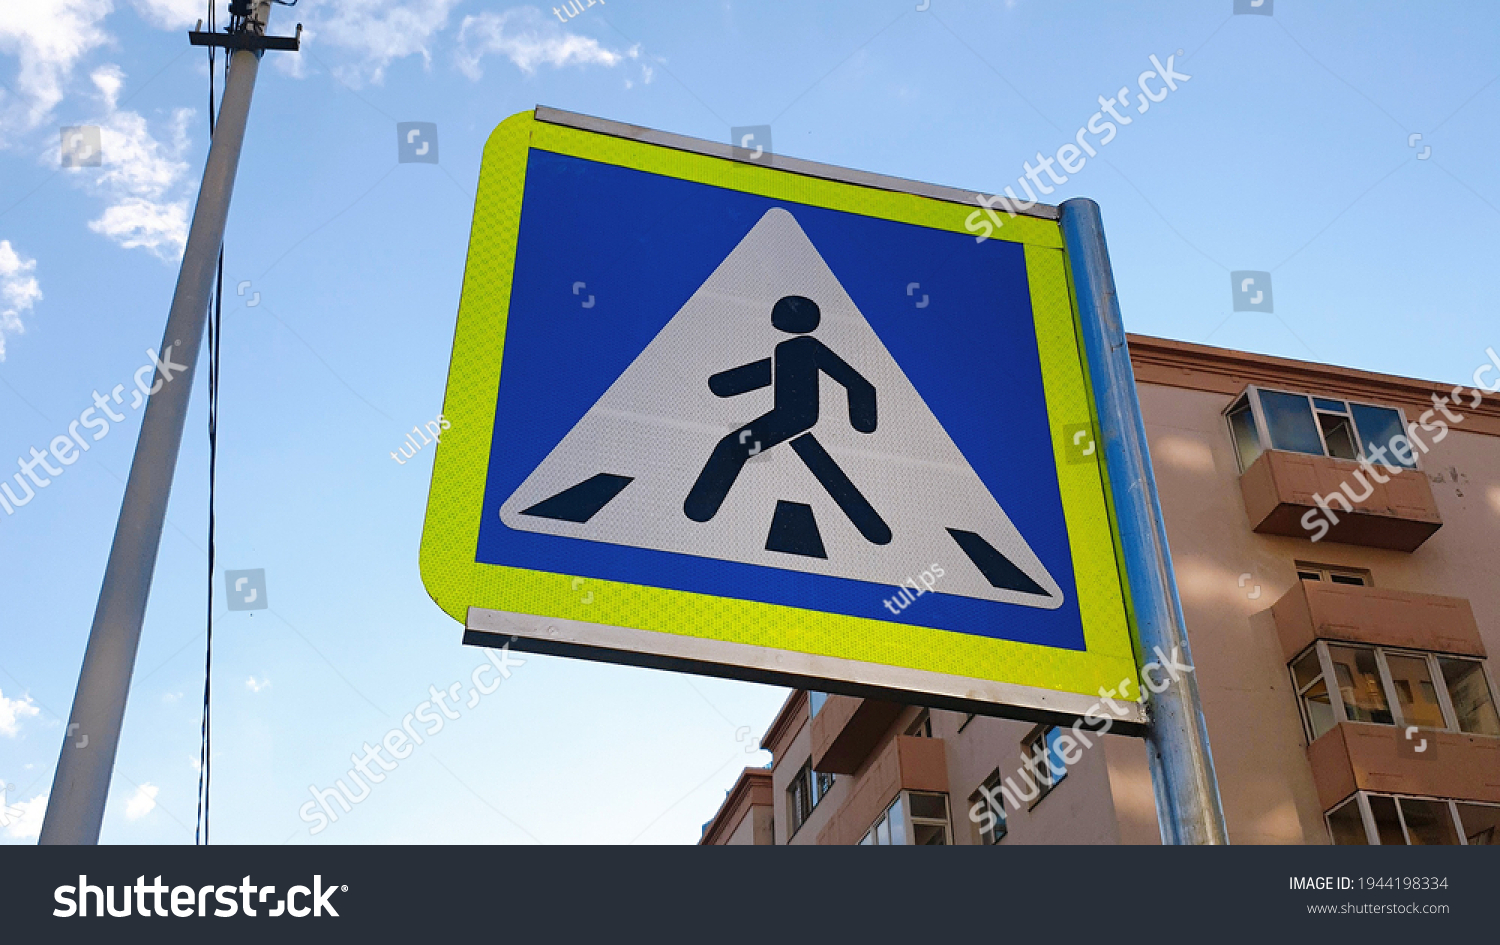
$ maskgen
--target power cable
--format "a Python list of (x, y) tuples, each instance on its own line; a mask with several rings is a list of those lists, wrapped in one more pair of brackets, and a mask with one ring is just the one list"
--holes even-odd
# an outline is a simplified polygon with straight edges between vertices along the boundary
[[(208, 845), (211, 777), (211, 675), (215, 564), (215, 502), (217, 439), (217, 415), (222, 327), (222, 303), (224, 252), (221, 244), (218, 255), (215, 292), (207, 322), (208, 344), (208, 435), (209, 445), (208, 552), (205, 676), (202, 713), (197, 816), (195, 822), (195, 844)], [(211, 148), (216, 122), (215, 73), (215, 46), (209, 46), (209, 87), (208, 112)], [(209, 33), (215, 30), (214, 1), (209, 0), (207, 21)], [(226, 53), (224, 65), (226, 84), (230, 55)], [(236, 25), (236, 18), (231, 16), (231, 33)]]

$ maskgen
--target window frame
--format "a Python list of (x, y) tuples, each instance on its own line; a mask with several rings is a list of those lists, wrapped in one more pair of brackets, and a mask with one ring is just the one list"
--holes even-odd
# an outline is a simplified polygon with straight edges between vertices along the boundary
[[(1303, 687), (1298, 685), (1293, 667), (1314, 647), (1319, 656), (1320, 679), (1332, 682), (1327, 687), (1336, 728), (1338, 724), (1355, 721), (1348, 718), (1339, 689), (1329, 646), (1360, 648), (1373, 651), (1382, 690), (1393, 719), (1391, 728), (1402, 729), (1415, 723), (1406, 720), (1387, 660), (1386, 654), (1425, 660), (1444, 719), (1444, 727), (1438, 730), (1418, 725), (1419, 730), (1493, 738), (1500, 736), (1463, 732), (1441, 668), (1440, 659), (1477, 663), (1489, 688), (1490, 703), (1500, 711), (1500, 702), (1496, 702), (1496, 688), (1487, 660), (1465, 655), (1380, 646), (1349, 641), (1319, 639), (1288, 662), (1287, 668), (1308, 744), (1315, 740), (1309, 714), (1303, 696), (1319, 681), (1315, 679)], [(1361, 722), (1357, 724), (1384, 725), (1378, 722)]]
[[(1373, 574), (1366, 569), (1297, 560), (1293, 564), (1299, 580), (1313, 580), (1302, 575), (1307, 572), (1318, 572), (1316, 580), (1321, 583), (1337, 584), (1341, 586), (1357, 586), (1374, 587)], [(1335, 576), (1358, 578), (1361, 582), (1358, 586), (1347, 582), (1331, 580)]]
[[(836, 775), (813, 771), (810, 757), (800, 767), (785, 789), (788, 805), (788, 842), (811, 817), (821, 802), (828, 794), (836, 780)], [(803, 812), (798, 802), (799, 795), (807, 798), (806, 810)]]
[[(1264, 391), (1305, 398), (1324, 457), (1346, 462), (1359, 462), (1358, 457), (1354, 460), (1344, 460), (1330, 454), (1322, 425), (1318, 419), (1319, 412), (1337, 415), (1332, 411), (1319, 408), (1315, 402), (1319, 399), (1338, 402), (1344, 405), (1344, 414), (1354, 435), (1358, 456), (1363, 457), (1366, 453), (1364, 435), (1360, 432), (1352, 409), (1354, 405), (1395, 411), (1399, 418), (1402, 433), (1410, 439), (1411, 424), (1406, 417), (1404, 407), (1336, 396), (1329, 396), (1252, 384), (1245, 387), (1221, 413), (1241, 475), (1266, 451), (1297, 452), (1278, 449), (1274, 446), (1260, 394)], [(1230, 416), (1243, 402), (1248, 403), (1261, 451), (1249, 463), (1245, 462), (1238, 449)], [(1413, 466), (1385, 467), (1423, 471), (1422, 450), (1412, 445)]]
[[(1336, 685), (1329, 686), (1330, 680), (1336, 681), (1330, 673), (1331, 660), (1325, 660), (1322, 650), (1317, 650), (1319, 674), (1304, 686), (1299, 687), (1294, 666), (1302, 661), (1309, 652), (1315, 652), (1316, 642), (1313, 647), (1307, 648), (1288, 663), (1288, 669), (1303, 725), (1306, 739), (1309, 745), (1318, 738), (1337, 727), (1340, 722), (1347, 721), (1342, 712), (1342, 697), (1335, 697)], [(1320, 682), (1323, 683), (1333, 717), (1333, 723), (1327, 731), (1316, 734), (1305, 696)]]
[(1405, 845), (1411, 846), (1411, 833), (1406, 821), (1402, 801), (1407, 800), (1443, 804), (1447, 809), (1453, 830), (1458, 839), (1458, 845), (1470, 845), (1457, 805), (1461, 803), (1470, 806), (1500, 809), (1500, 804), (1476, 800), (1432, 797), (1362, 790), (1323, 813), (1324, 825), (1331, 843), (1333, 835), (1330, 817), (1352, 803), (1357, 804), (1366, 837), (1366, 845), (1374, 846), (1381, 845), (1373, 813), (1369, 802), (1371, 797), (1385, 797), (1393, 800)]
[[(1027, 810), (1032, 810), (1060, 784), (1069, 774), (1066, 761), (1062, 759), (1061, 775), (1056, 777), (1052, 765), (1052, 750), (1049, 745), (1044, 751), (1043, 755), (1047, 776), (1045, 780), (1038, 778), (1039, 793), (1029, 804)], [(1023, 764), (1026, 758), (1034, 756), (1036, 743), (1041, 742), (1045, 745), (1049, 732), (1067, 732), (1066, 728), (1053, 725), (1042, 724), (1034, 728), (1022, 741), (1021, 745)]]
[(991, 830), (987, 832), (980, 829), (976, 821), (974, 825), (975, 833), (978, 841), (976, 845), (999, 845), (1008, 835), (1008, 821), (1003, 803), (997, 811), (990, 803), (983, 792), (987, 789), (991, 795), (997, 795), (1003, 783), (1001, 771), (997, 768), (982, 780), (980, 785), (970, 797), (970, 804), (983, 804), (985, 809), (995, 816), (995, 823)]
[[(952, 805), (946, 792), (916, 791), (900, 789), (890, 804), (883, 808), (856, 845), (915, 845), (916, 825), (931, 826), (942, 824), (944, 832), (945, 845), (953, 845)], [(942, 797), (946, 817), (940, 822), (934, 818), (914, 818), (909, 797), (913, 793)], [(880, 842), (880, 827), (893, 822), (892, 811), (900, 808), (900, 821), (902, 828), (902, 844)], [(887, 825), (887, 837), (891, 831)]]

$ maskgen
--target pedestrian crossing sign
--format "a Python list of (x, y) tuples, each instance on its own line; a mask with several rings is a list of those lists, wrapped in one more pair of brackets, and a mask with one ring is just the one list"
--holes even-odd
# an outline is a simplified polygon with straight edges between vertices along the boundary
[(435, 602), (466, 626), (465, 641), (1036, 718), (1077, 716), (1135, 672), (1119, 543), (1110, 517), (1103, 461), (1090, 438), (1094, 411), (1057, 210), (1037, 205), (975, 235), (973, 194), (751, 152), (540, 108), (502, 122), (485, 148), (443, 415), (452, 423), (437, 448), (421, 553), (422, 577)]

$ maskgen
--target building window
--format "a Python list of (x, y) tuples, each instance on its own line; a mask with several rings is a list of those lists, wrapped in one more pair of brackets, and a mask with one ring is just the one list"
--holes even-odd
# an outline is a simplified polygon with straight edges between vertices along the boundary
[(1497, 712), (1482, 664), (1476, 660), (1449, 658), (1439, 658), (1438, 663), (1460, 731), (1469, 734), (1500, 736), (1500, 717)]
[(1395, 723), (1381, 678), (1375, 648), (1362, 646), (1328, 645), (1327, 649), (1332, 661), (1337, 688), (1340, 694), (1345, 717), (1351, 721), (1390, 725)]
[(932, 792), (902, 791), (879, 817), (859, 843), (863, 845), (947, 845), (951, 842), (946, 794)]
[(834, 775), (813, 771), (809, 760), (802, 767), (794, 777), (787, 789), (789, 831), (788, 836), (794, 835), (806, 821), (834, 783)]
[[(992, 845), (1001, 842), (1008, 833), (1008, 825), (1003, 804), (997, 805), (991, 803), (987, 797), (999, 797), (1002, 784), (1002, 776), (997, 768), (982, 782), (981, 790), (977, 790), (970, 798), (971, 811), (975, 804), (992, 816), (988, 819), (982, 817), (975, 826), (980, 845)], [(981, 829), (980, 824), (986, 824), (985, 828)]]
[(895, 800), (886, 811), (881, 814), (861, 841), (859, 845), (904, 845), (908, 843), (905, 824), (906, 818), (902, 794), (898, 794)]
[(1495, 845), (1500, 819), (1500, 805), (1358, 792), (1354, 796), (1327, 814), (1326, 819), (1331, 840), (1335, 845)]
[(1051, 725), (1036, 730), (1022, 742), (1023, 756), (1037, 759), (1035, 770), (1038, 776), (1039, 793), (1032, 803), (1033, 807), (1052, 791), (1067, 775), (1067, 765), (1059, 750), (1059, 743), (1065, 731)]
[(1500, 722), (1484, 663), (1476, 659), (1359, 645), (1318, 641), (1291, 664), (1291, 672), (1309, 742), (1316, 739), (1340, 722), (1349, 721), (1500, 737)]
[(816, 716), (823, 706), (828, 697), (828, 693), (816, 691), (808, 691), (809, 713), (810, 718)]
[(1368, 570), (1341, 567), (1298, 561), (1296, 565), (1297, 574), (1300, 580), (1321, 582), (1357, 586), (1373, 586), (1373, 580)]
[(1415, 451), (1408, 435), (1404, 414), (1399, 409), (1304, 394), (1270, 390), (1252, 386), (1224, 412), (1242, 472), (1267, 448), (1351, 460), (1365, 458), (1395, 468), (1416, 468)]
[(1309, 742), (1315, 740), (1335, 725), (1336, 721), (1325, 679), (1322, 672), (1319, 651), (1314, 647), (1293, 664), (1293, 675), (1302, 711), (1302, 715)]
[(931, 719), (929, 711), (924, 708), (904, 733), (909, 736), (929, 738), (933, 737)]

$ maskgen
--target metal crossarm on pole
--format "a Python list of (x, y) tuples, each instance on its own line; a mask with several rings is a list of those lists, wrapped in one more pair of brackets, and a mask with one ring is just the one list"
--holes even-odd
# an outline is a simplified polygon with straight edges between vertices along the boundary
[[(1171, 660), (1191, 667), (1192, 661), (1134, 379), (1098, 204), (1080, 197), (1061, 203), (1061, 219), (1097, 411), (1096, 439), (1103, 447), (1111, 496), (1124, 555), (1132, 607), (1139, 636), (1141, 660)], [(1162, 692), (1147, 694), (1149, 715), (1146, 743), (1163, 844), (1225, 844), (1229, 842), (1195, 675), (1191, 670), (1166, 674), (1169, 684)]]
[(286, 48), (263, 42), (272, 0), (234, 0), (231, 33), (206, 35), (241, 37), (241, 44), (215, 43), (235, 48), (158, 360), (159, 376), (147, 403), (120, 514), (39, 839), (40, 844), (94, 844), (98, 840), (180, 445), (261, 53), (266, 48)]

